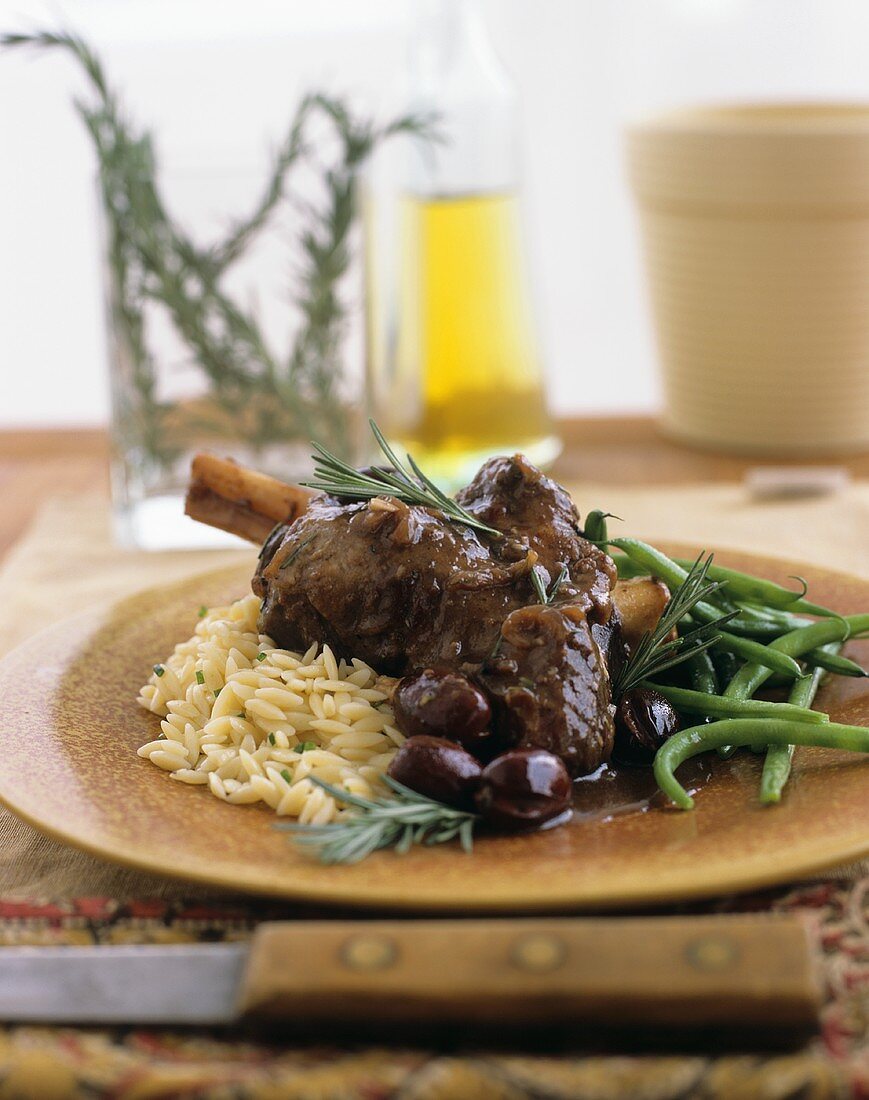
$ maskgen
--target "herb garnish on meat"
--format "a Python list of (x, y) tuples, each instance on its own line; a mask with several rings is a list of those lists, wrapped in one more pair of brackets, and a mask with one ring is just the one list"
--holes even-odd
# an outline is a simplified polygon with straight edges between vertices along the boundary
[(392, 497), (406, 503), (425, 506), (439, 511), (452, 521), (472, 528), (497, 539), (504, 537), (501, 532), (487, 525), (465, 509), (436, 486), (409, 454), (405, 457), (411, 471), (401, 462), (386, 440), (375, 421), (371, 419), (369, 424), (380, 449), (391, 465), (392, 469), (374, 468), (360, 471), (341, 460), (317, 442), (313, 442), (315, 468), (313, 480), (302, 483), (307, 487), (344, 499), (357, 500)]

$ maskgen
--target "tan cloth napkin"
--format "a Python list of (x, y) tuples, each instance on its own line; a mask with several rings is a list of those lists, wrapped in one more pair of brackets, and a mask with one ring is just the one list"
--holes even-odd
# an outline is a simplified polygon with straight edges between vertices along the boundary
[(581, 514), (597, 507), (621, 517), (624, 522), (610, 521), (610, 534), (634, 535), (651, 540), (687, 542), (706, 549), (733, 548), (820, 565), (869, 578), (869, 482), (857, 482), (832, 495), (799, 500), (753, 501), (742, 486), (727, 484), (630, 488), (582, 484), (569, 486)]
[[(255, 560), (255, 550), (150, 553), (121, 551), (112, 544), (108, 505), (102, 494), (60, 496), (46, 503), (22, 539), (12, 548), (0, 572), (0, 656), (40, 629), (99, 603), (110, 602), (121, 595), (228, 564)], [(0, 810), (0, 897), (53, 898), (103, 896), (121, 901), (146, 896), (169, 898), (209, 896), (209, 890), (111, 865), (43, 836), (4, 810)]]
[[(111, 544), (107, 501), (100, 495), (72, 495), (49, 500), (19, 543), (13, 548), (0, 572), (0, 655), (38, 630), (100, 602), (109, 601), (127, 593), (235, 562), (254, 566), (255, 550), (150, 553), (122, 551)], [(582, 512), (598, 506), (623, 517), (618, 529), (652, 538), (687, 541), (709, 548), (728, 546), (817, 563), (869, 576), (869, 484), (860, 483), (830, 497), (806, 501), (756, 505), (739, 486), (668, 487), (633, 489), (595, 485), (573, 485), (572, 492)], [(203, 890), (111, 866), (41, 836), (4, 811), (0, 811), (0, 895), (103, 895), (118, 898), (149, 895), (202, 895)]]

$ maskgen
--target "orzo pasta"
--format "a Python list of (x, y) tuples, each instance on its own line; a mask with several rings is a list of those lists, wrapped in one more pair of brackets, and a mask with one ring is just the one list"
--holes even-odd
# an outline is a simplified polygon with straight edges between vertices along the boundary
[(375, 794), (380, 779), (404, 738), (397, 730), (389, 701), (394, 680), (379, 676), (362, 660), (338, 661), (328, 646), (313, 645), (303, 655), (276, 648), (270, 638), (256, 631), (261, 600), (251, 594), (226, 607), (202, 609), (193, 637), (177, 645), (169, 658), (157, 666), (138, 698), (143, 707), (161, 716), (161, 735), (139, 748), (138, 753), (183, 783), (206, 786), (213, 795), (231, 804), (265, 803), (280, 815), (296, 816), (302, 823), (328, 823), (340, 813), (332, 796), (308, 779), (312, 774), (335, 786), (365, 796)]

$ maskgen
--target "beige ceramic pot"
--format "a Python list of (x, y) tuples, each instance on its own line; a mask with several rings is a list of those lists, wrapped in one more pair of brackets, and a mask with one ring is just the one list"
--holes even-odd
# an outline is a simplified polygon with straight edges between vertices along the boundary
[(869, 447), (869, 104), (861, 105), (797, 105), (702, 108), (660, 116), (633, 126), (627, 136), (631, 183), (638, 201), (666, 400), (664, 427), (675, 436), (714, 447), (778, 454), (818, 454)]

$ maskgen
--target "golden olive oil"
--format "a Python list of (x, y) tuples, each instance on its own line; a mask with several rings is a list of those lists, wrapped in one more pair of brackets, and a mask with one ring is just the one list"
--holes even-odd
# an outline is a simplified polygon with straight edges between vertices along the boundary
[(517, 198), (511, 193), (429, 198), (407, 197), (401, 199), (397, 302), (388, 386), (380, 386), (383, 407), (376, 410), (389, 437), (412, 454), (431, 473), (455, 485), (471, 475), (486, 456), (523, 450), (534, 462), (550, 462), (558, 450), (546, 408), (524, 262)]

